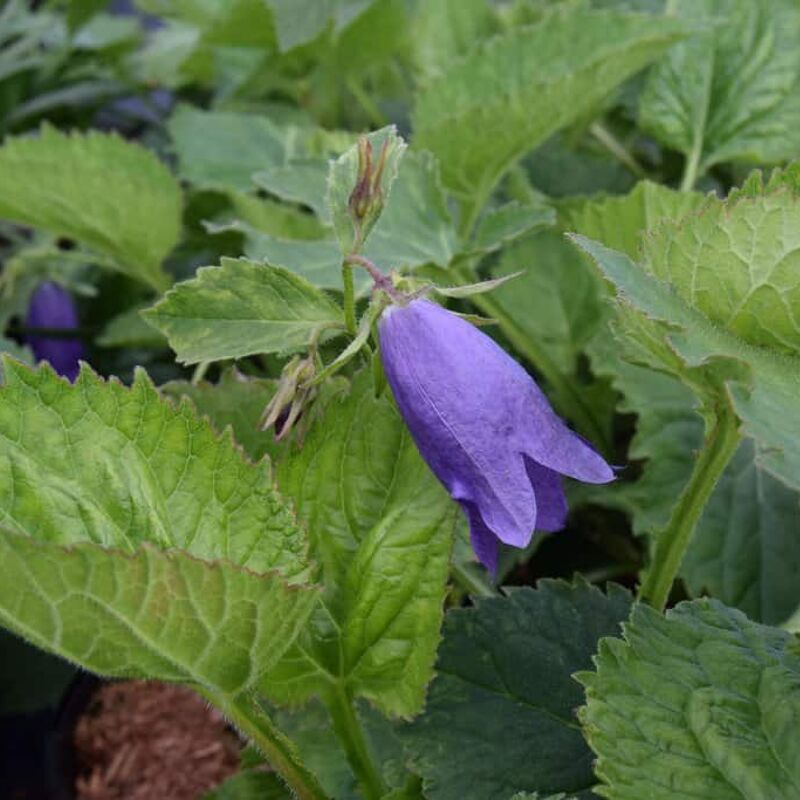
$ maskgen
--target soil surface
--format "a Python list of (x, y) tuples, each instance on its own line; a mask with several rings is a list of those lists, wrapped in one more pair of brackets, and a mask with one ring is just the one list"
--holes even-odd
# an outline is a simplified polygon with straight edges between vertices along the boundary
[(75, 726), (74, 739), (77, 764), (76, 797), (80, 800), (196, 800), (238, 769), (241, 742), (219, 713), (202, 698), (185, 688), (156, 682), (131, 681), (102, 685), (94, 695), (86, 711)]

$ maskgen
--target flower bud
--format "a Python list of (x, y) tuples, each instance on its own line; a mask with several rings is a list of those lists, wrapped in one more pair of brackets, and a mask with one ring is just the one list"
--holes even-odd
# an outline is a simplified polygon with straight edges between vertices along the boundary
[[(55, 282), (45, 282), (38, 287), (30, 299), (26, 319), (26, 326), (30, 328), (46, 328), (61, 329), (65, 331), (79, 328), (79, 323), (76, 306), (70, 294)], [(37, 334), (27, 335), (25, 341), (31, 348), (37, 361), (47, 360), (56, 372), (73, 382), (79, 373), (79, 362), (85, 355), (83, 343), (77, 338), (55, 337)]]

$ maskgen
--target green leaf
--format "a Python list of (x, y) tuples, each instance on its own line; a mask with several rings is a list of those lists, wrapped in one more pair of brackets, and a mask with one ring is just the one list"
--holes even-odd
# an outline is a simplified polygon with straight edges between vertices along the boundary
[(278, 468), (279, 485), (295, 502), (298, 515), (310, 532), (313, 556), (323, 566), (324, 602), (313, 625), (262, 685), (267, 695), (280, 702), (301, 703), (313, 694), (324, 694), (342, 685), (351, 696), (364, 696), (389, 715), (410, 715), (419, 710), (432, 669), (439, 636), (454, 521), (454, 506), (423, 462), (387, 393), (375, 398), (370, 369), (359, 373), (347, 398), (330, 402), (324, 415), (311, 430), (301, 451), (288, 457)]
[[(361, 143), (353, 145), (331, 164), (328, 179), (328, 204), (332, 221), (342, 254), (346, 255), (361, 247), (367, 240), (372, 229), (379, 219), (397, 175), (399, 165), (406, 147), (405, 142), (397, 135), (395, 126), (391, 125), (369, 134), (365, 137), (371, 152), (369, 165), (362, 163)], [(350, 200), (355, 191), (361, 191), (366, 209), (359, 224), (360, 236), (356, 231)]]
[(254, 188), (252, 175), (257, 172), (284, 163), (294, 155), (294, 141), (290, 130), (281, 130), (265, 116), (236, 112), (206, 111), (187, 105), (180, 105), (169, 119), (168, 127), (178, 159), (179, 173), (184, 179), (201, 188), (248, 191)]
[(634, 260), (641, 254), (643, 236), (652, 232), (668, 219), (676, 221), (686, 217), (692, 211), (699, 209), (707, 201), (702, 194), (695, 192), (679, 192), (662, 185), (647, 181), (640, 181), (627, 195), (602, 198), (568, 203), (563, 211), (564, 227), (601, 242), (606, 246), (622, 252)]
[(187, 381), (172, 381), (159, 387), (161, 393), (174, 398), (189, 397), (200, 414), (207, 416), (214, 428), (221, 433), (230, 425), (236, 442), (242, 446), (250, 459), (257, 462), (267, 454), (273, 459), (285, 450), (284, 444), (275, 441), (274, 432), (260, 430), (260, 421), (264, 411), (276, 390), (276, 382), (272, 380), (250, 378), (233, 369), (224, 371), (217, 384), (202, 382), (195, 385)]
[(252, 182), (259, 187), (284, 200), (305, 205), (312, 209), (322, 222), (327, 225), (331, 223), (330, 212), (326, 196), (329, 167), (328, 160), (320, 158), (293, 159), (286, 164), (276, 164), (252, 175)]
[(317, 219), (300, 209), (275, 200), (259, 197), (242, 192), (229, 191), (227, 195), (232, 207), (231, 214), (234, 219), (240, 220), (260, 232), (285, 239), (296, 239), (309, 240), (323, 238), (327, 232)]
[(545, 203), (522, 205), (515, 201), (487, 213), (481, 220), (474, 237), (472, 247), (479, 252), (486, 253), (495, 251), (514, 240), (535, 229), (553, 226), (556, 221), (555, 209)]
[(214, 789), (203, 796), (202, 800), (291, 800), (292, 795), (278, 776), (263, 769), (249, 769), (243, 770), (225, 781)]
[[(391, 195), (364, 248), (364, 255), (383, 267), (413, 269), (428, 263), (447, 266), (457, 251), (456, 235), (439, 178), (438, 164), (429, 153), (406, 152), (400, 164), (397, 177), (392, 186)], [(299, 242), (260, 234), (245, 226), (239, 224), (225, 227), (212, 226), (212, 230), (240, 229), (246, 236), (246, 255), (282, 265), (306, 277), (315, 285), (326, 288), (341, 288), (341, 249), (334, 237)], [(329, 215), (320, 209), (314, 181), (304, 183), (300, 175), (292, 193), (287, 183), (275, 183), (275, 178), (290, 174), (291, 166), (257, 174), (255, 179), (264, 188), (286, 198), (301, 202), (313, 209), (322, 221), (330, 221)], [(368, 275), (357, 271), (356, 280), (362, 289), (371, 285)], [(326, 162), (319, 158), (312, 169), (316, 174), (327, 168)], [(538, 220), (529, 218), (531, 224), (538, 224)]]
[(526, 337), (541, 343), (564, 374), (572, 375), (579, 355), (587, 344), (597, 333), (608, 316), (601, 281), (580, 257), (573, 253), (560, 232), (555, 230), (543, 230), (524, 237), (504, 248), (498, 262), (492, 269), (493, 277), (499, 278), (523, 271), (521, 276), (495, 290), (491, 296), (511, 317)]
[[(340, 740), (336, 736), (320, 735), (332, 727), (332, 716), (321, 702), (312, 700), (299, 710), (269, 708), (269, 712), (279, 727), (295, 744), (302, 760), (316, 776), (329, 797), (338, 800), (361, 800), (362, 796)], [(404, 754), (393, 723), (374, 709), (365, 700), (355, 704), (355, 711), (369, 743), (373, 761), (389, 787), (404, 782), (408, 774), (404, 767)], [(417, 794), (409, 800), (421, 800)]]
[(562, 793), (551, 795), (543, 796), (536, 793), (519, 792), (512, 797), (511, 800), (575, 800), (575, 797), (568, 797)]
[(205, 267), (198, 270), (197, 277), (176, 285), (154, 306), (144, 313), (144, 318), (166, 335), (179, 361), (186, 364), (274, 352), (284, 354), (305, 349), (315, 335), (327, 328), (342, 327), (342, 312), (338, 305), (304, 279), (283, 268), (258, 264), (248, 260), (223, 258), (220, 267)]
[(619, 317), (618, 331), (626, 349), (625, 357), (671, 372), (694, 386), (725, 381), (736, 411), (742, 421), (744, 432), (759, 443), (758, 463), (767, 471), (794, 488), (800, 489), (800, 413), (796, 399), (800, 391), (800, 361), (763, 348), (756, 348), (715, 324), (683, 300), (671, 286), (660, 281), (622, 254), (579, 236), (573, 236), (574, 241), (592, 257), (604, 274), (617, 288)]
[[(255, 261), (263, 261), (269, 264), (279, 265), (305, 279), (318, 288), (342, 290), (342, 257), (337, 243), (332, 239), (292, 240), (279, 238), (263, 233), (244, 223), (233, 223), (225, 225), (206, 223), (207, 230), (212, 233), (235, 231), (243, 233), (245, 238), (244, 250), (247, 257)], [(371, 281), (367, 273), (357, 269), (354, 275), (356, 288), (362, 291), (371, 285)]]
[(228, 438), (220, 438), (184, 404), (176, 408), (161, 398), (141, 371), (130, 389), (114, 382), (104, 383), (85, 366), (74, 386), (44, 368), (34, 371), (7, 359), (5, 385), (0, 391), (0, 495), (3, 509), (0, 524), (0, 621), (39, 646), (105, 675), (144, 676), (199, 684), (230, 695), (254, 686), (281, 655), (307, 619), (316, 601), (316, 592), (305, 584), (308, 568), (305, 539), (279, 495), (270, 487), (268, 466), (247, 463)]
[(371, 233), (364, 253), (375, 262), (386, 267), (413, 269), (428, 263), (446, 267), (458, 251), (457, 238), (440, 180), (438, 162), (430, 153), (411, 150), (405, 153), (399, 166), (397, 179), (392, 185), (391, 194), (380, 218)]
[(795, 354), (800, 353), (800, 287), (796, 278), (800, 255), (800, 194), (779, 188), (748, 196), (737, 195), (725, 201), (710, 197), (700, 213), (687, 216), (679, 225), (663, 226), (647, 240), (643, 255), (649, 271), (658, 278), (669, 282), (687, 303), (746, 342)]
[(0, 217), (72, 239), (102, 257), (100, 265), (110, 266), (157, 288), (164, 288), (167, 281), (160, 264), (177, 243), (180, 230), (182, 201), (179, 187), (165, 166), (151, 153), (114, 135), (95, 132), (67, 135), (45, 125), (36, 137), (8, 138), (0, 149)]
[(442, 162), (444, 183), (471, 203), (475, 193), (483, 202), (507, 168), (557, 130), (593, 110), (620, 83), (654, 59), (682, 35), (684, 25), (672, 19), (612, 12), (593, 12), (575, 7), (551, 13), (535, 27), (517, 29), (488, 41), (420, 91), (414, 115), (416, 146), (431, 150)]
[[(769, 625), (784, 622), (800, 604), (800, 587), (795, 579), (800, 562), (800, 495), (769, 474), (760, 463), (760, 445), (749, 438), (743, 442), (707, 504), (681, 568), (681, 575), (693, 594), (707, 593)], [(628, 453), (630, 460), (646, 462), (641, 476), (633, 483), (617, 483), (613, 493), (603, 493), (602, 502), (620, 506), (632, 514), (635, 531), (654, 533), (665, 527), (676, 499), (686, 484), (703, 441), (703, 426), (691, 391), (671, 376), (617, 360), (614, 386), (625, 395), (621, 411), (638, 413), (637, 430)]]
[(353, 21), (376, 0), (266, 0), (274, 15), (276, 29), (281, 49), (287, 50), (315, 39), (331, 24), (336, 32)]
[(707, 505), (695, 536), (681, 568), (681, 575), (694, 594), (707, 593), (765, 623), (776, 624), (785, 622), (800, 605), (800, 588), (797, 577), (800, 566), (800, 494), (772, 476), (760, 463), (762, 445), (749, 439), (742, 444)]
[(499, 30), (498, 22), (489, 5), (483, 0), (428, 0), (420, 5), (413, 25), (411, 39), (416, 66), (423, 78), (430, 78), (445, 72), (453, 62), (469, 53), (477, 44)]
[(113, 348), (136, 347), (159, 348), (168, 346), (165, 337), (142, 319), (140, 312), (145, 309), (147, 305), (138, 305), (110, 319), (96, 341), (96, 344), (102, 347)]
[(645, 606), (638, 606), (625, 628), (625, 639), (604, 639), (600, 644), (596, 673), (582, 673), (588, 701), (580, 716), (590, 743), (598, 758), (596, 773), (604, 785), (596, 791), (611, 800), (673, 800), (677, 797), (700, 797), (718, 800), (769, 800), (799, 796), (800, 790), (797, 725), (800, 714), (800, 662), (792, 635), (780, 630), (761, 626), (714, 600), (701, 600), (681, 604), (664, 616)]
[(641, 99), (640, 118), (642, 126), (665, 144), (686, 154), (697, 165), (697, 174), (702, 174), (713, 164), (732, 160), (762, 163), (776, 163), (796, 156), (800, 147), (800, 54), (796, 46), (800, 33), (800, 8), (794, 0), (677, 0), (670, 6), (678, 16), (702, 26), (700, 32), (674, 48), (651, 72)]
[(589, 666), (599, 638), (617, 633), (621, 622), (628, 616), (631, 600), (629, 593), (611, 585), (608, 596), (584, 583), (572, 586), (562, 582), (544, 580), (536, 591), (529, 588), (515, 589), (507, 597), (476, 600), (474, 608), (453, 610), (447, 616), (437, 669), (424, 714), (401, 733), (414, 768), (423, 776), (425, 796), (433, 800), (474, 800), (509, 797), (516, 791), (551, 793), (563, 790), (587, 796), (593, 780), (591, 755), (575, 720), (575, 710), (581, 700), (581, 690), (571, 677), (571, 673)]
[(476, 283), (451, 287), (433, 286), (431, 291), (440, 296), (454, 298), (467, 298), (476, 295), (494, 291), (498, 288), (520, 277), (524, 273), (518, 272), (494, 279)]

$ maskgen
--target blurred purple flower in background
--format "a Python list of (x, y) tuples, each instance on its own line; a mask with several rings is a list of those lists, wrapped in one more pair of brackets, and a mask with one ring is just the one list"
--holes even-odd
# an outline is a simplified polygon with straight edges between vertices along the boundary
[(568, 509), (561, 482), (561, 474), (592, 484), (613, 481), (614, 471), (596, 451), (563, 423), (528, 373), (499, 346), (471, 324), (432, 302), (416, 299), (405, 305), (388, 307), (379, 322), (380, 346), (385, 373), (400, 411), (423, 458), (454, 499), (460, 503), (468, 517), (473, 548), (479, 559), (493, 574), (497, 571), (498, 541), (520, 548), (528, 546), (534, 530), (555, 531), (564, 527)]
[[(37, 288), (30, 300), (26, 320), (26, 328), (78, 329), (79, 321), (75, 304), (70, 294), (55, 282), (45, 282)], [(84, 357), (84, 346), (79, 339), (49, 337), (44, 335), (27, 335), (26, 342), (31, 348), (37, 361), (47, 360), (57, 372), (72, 381), (77, 377), (79, 370), (79, 360)]]

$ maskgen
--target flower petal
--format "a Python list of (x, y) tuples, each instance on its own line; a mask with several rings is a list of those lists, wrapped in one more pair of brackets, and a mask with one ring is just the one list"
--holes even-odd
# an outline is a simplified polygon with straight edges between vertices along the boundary
[(401, 413), (424, 459), (455, 499), (475, 505), (485, 526), (503, 541), (519, 547), (528, 544), (536, 521), (536, 501), (519, 446), (517, 398), (529, 377), (503, 350), (474, 326), (429, 301), (415, 300), (406, 306), (389, 308), (380, 321), (380, 336), (384, 370)]
[(562, 484), (561, 475), (529, 459), (525, 460), (528, 475), (534, 488), (537, 506), (537, 512), (536, 529), (547, 532), (556, 532), (564, 528), (568, 511), (568, 507)]
[[(74, 329), (79, 326), (77, 311), (71, 294), (54, 282), (45, 282), (38, 287), (31, 298), (26, 319), (27, 326), (33, 328), (51, 328)], [(32, 350), (37, 361), (47, 360), (56, 372), (72, 381), (77, 377), (79, 370), (79, 360), (84, 357), (84, 347), (80, 339), (56, 338), (30, 334), (25, 340)]]
[(469, 521), (471, 542), (473, 550), (481, 563), (485, 566), (494, 578), (497, 572), (499, 541), (493, 533), (485, 524), (475, 506), (469, 503), (461, 504), (467, 515)]
[(552, 409), (546, 397), (531, 379), (524, 396), (519, 397), (517, 414), (526, 418), (525, 424), (520, 426), (522, 451), (536, 463), (562, 474), (589, 483), (606, 483), (615, 479), (614, 471), (597, 451), (569, 428)]

